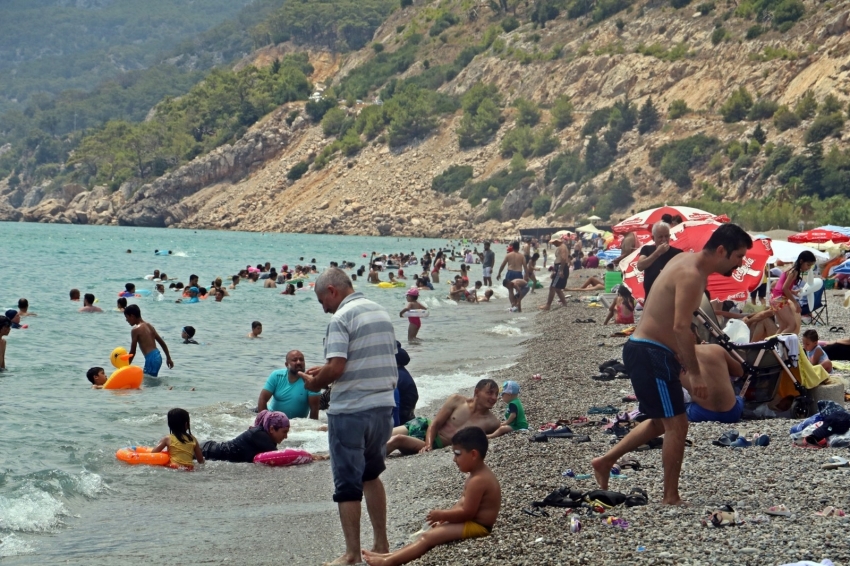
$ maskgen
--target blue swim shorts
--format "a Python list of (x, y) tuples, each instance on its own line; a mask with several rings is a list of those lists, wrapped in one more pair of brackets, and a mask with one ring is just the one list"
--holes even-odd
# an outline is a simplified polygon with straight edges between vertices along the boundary
[(742, 397), (736, 395), (736, 403), (732, 408), (724, 412), (720, 412), (710, 411), (693, 402), (687, 405), (686, 413), (690, 422), (708, 422), (733, 423), (738, 423), (741, 419), (744, 407), (744, 401)]
[(632, 337), (626, 343), (623, 349), (623, 361), (639, 404), (640, 411), (650, 418), (670, 418), (686, 412), (680, 377), (681, 367), (675, 355), (667, 346), (655, 341)]
[(145, 357), (144, 374), (154, 377), (157, 377), (163, 362), (161, 354), (158, 349), (154, 349), (146, 354)]

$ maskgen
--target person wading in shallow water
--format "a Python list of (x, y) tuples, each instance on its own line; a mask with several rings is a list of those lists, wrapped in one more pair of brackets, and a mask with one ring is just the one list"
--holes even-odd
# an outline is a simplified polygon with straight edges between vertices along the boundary
[(683, 253), (672, 259), (653, 284), (654, 291), (646, 303), (643, 314), (634, 333), (624, 346), (623, 359), (642, 412), (649, 417), (635, 428), (606, 454), (591, 461), (600, 489), (608, 489), (610, 470), (621, 457), (658, 436), (664, 435), (662, 454), (664, 491), (662, 504), (677, 505), (682, 504), (678, 486), (688, 428), (688, 422), (679, 372), (687, 372), (692, 396), (705, 399), (707, 392), (707, 379), (702, 375), (695, 350), (695, 341), (690, 329), (694, 312), (700, 305), (709, 275), (719, 273), (728, 277), (740, 266), (747, 251), (753, 245), (751, 237), (736, 224), (724, 224), (714, 232), (700, 253)]

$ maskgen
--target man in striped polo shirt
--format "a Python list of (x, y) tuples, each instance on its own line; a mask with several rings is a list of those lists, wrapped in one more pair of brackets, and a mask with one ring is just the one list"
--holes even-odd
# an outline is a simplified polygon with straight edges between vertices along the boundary
[(318, 277), (314, 290), (326, 313), (334, 314), (327, 328), (325, 343), (326, 365), (312, 368), (301, 374), (307, 390), (317, 391), (332, 384), (328, 417), (328, 436), (335, 491), (333, 497), (338, 505), (347, 552), (331, 564), (353, 564), (361, 561), (360, 531), (361, 501), (364, 495), (374, 534), (373, 552), (388, 553), (389, 547), (386, 531), (386, 493), (379, 477), (385, 468), (386, 444), (391, 434), (393, 422), (394, 391), (398, 377), (395, 355), (397, 350), (391, 319), (385, 309), (353, 289), (350, 279), (341, 269), (331, 267)]

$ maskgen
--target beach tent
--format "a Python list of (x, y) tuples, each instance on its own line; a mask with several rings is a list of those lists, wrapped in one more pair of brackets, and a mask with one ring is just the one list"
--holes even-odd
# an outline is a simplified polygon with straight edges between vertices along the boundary
[(616, 225), (612, 228), (613, 232), (622, 234), (637, 231), (650, 231), (653, 224), (661, 220), (662, 216), (666, 214), (673, 216), (680, 215), (685, 222), (692, 221), (699, 221), (712, 220), (716, 218), (714, 214), (703, 210), (682, 206), (665, 206), (657, 208), (646, 210), (636, 214), (624, 220)]
[(807, 243), (824, 244), (828, 242), (841, 243), (850, 242), (850, 237), (840, 232), (830, 230), (818, 229), (814, 229), (804, 232), (799, 233), (788, 237), (788, 241), (794, 243), (803, 244)]
[(573, 235), (572, 231), (566, 230), (562, 230), (552, 234), (551, 239), (563, 239), (564, 237)]
[(597, 228), (591, 224), (586, 225), (581, 227), (576, 228), (576, 232), (584, 233), (599, 234), (604, 234), (605, 231)]
[(602, 220), (603, 219), (595, 215), (594, 215), (589, 217), (586, 219), (592, 222), (593, 222)]
[[(728, 277), (718, 274), (712, 274), (708, 279), (707, 289), (712, 299), (741, 301), (746, 300), (750, 292), (759, 286), (763, 278), (764, 269), (768, 259), (772, 254), (770, 239), (758, 239), (743, 259), (742, 266), (737, 269)], [(722, 224), (714, 221), (704, 222), (686, 222), (670, 230), (670, 245), (689, 253), (700, 252), (712, 233)], [(620, 267), (624, 277), (623, 282), (629, 289), (636, 300), (645, 298), (643, 283), (643, 273), (637, 269), (639, 249), (620, 262)]]

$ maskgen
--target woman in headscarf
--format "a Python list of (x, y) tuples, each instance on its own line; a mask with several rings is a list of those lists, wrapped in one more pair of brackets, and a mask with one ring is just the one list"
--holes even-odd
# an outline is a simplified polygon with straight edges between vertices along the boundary
[(249, 429), (230, 441), (217, 442), (209, 440), (202, 445), (202, 452), (206, 460), (223, 460), (233, 462), (253, 462), (254, 457), (258, 454), (276, 450), (279, 443), (286, 439), (290, 428), (290, 423), (288, 418), (283, 412), (263, 410), (258, 413), (253, 425)]

